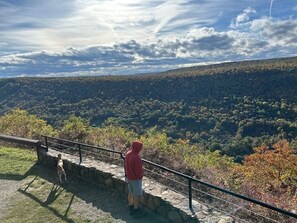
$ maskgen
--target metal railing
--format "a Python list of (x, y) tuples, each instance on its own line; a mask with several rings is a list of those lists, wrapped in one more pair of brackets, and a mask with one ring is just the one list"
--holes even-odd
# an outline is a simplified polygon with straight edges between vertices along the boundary
[(39, 161), (39, 153), (38, 151), (41, 147), (41, 142), (38, 140), (31, 139), (19, 137), (6, 135), (0, 134), (0, 140), (3, 141), (7, 142), (12, 143), (23, 145), (36, 148), (37, 156)]
[(214, 185), (203, 181), (192, 177), (190, 176), (171, 169), (163, 166), (144, 159), (142, 159), (143, 162), (159, 168), (163, 170), (184, 178), (188, 181), (188, 187), (189, 207), (192, 211), (193, 210), (192, 197), (193, 199), (192, 193), (192, 189), (193, 189), (192, 185), (194, 182), (203, 185), (207, 187), (224, 193), (225, 194), (232, 195), (232, 196), (258, 205), (277, 212), (287, 216), (292, 217), (297, 219), (297, 214), (288, 211), (274, 206), (266, 203), (246, 196), (241, 194), (237, 193), (231, 191)]
[[(82, 157), (83, 148), (87, 148), (92, 149), (96, 151), (102, 151), (110, 153), (119, 155), (123, 160), (124, 158), (124, 157), (122, 153), (118, 151), (113, 150), (101, 147), (94, 146), (78, 142), (62, 139), (54, 137), (44, 136), (45, 147), (47, 151), (49, 147), (49, 140), (59, 141), (63, 143), (64, 144), (58, 143), (57, 142), (51, 143), (56, 147), (62, 147), (63, 149), (67, 148), (75, 150), (78, 150), (78, 154), (80, 163), (82, 163), (82, 161), (83, 155)], [(67, 145), (70, 144), (74, 145), (74, 147), (72, 146)], [(75, 147), (76, 146), (78, 147)]]
[[(192, 184), (195, 183), (206, 186), (208, 188), (210, 188), (232, 196), (252, 203), (276, 212), (281, 214), (287, 216), (297, 219), (297, 214), (291, 212), (274, 206), (266, 203), (246, 196), (214, 185), (192, 177), (188, 175), (182, 173), (166, 167), (155, 163), (145, 159), (142, 159), (143, 162), (159, 169), (173, 174), (183, 178), (187, 180), (188, 184), (188, 190), (189, 206), (190, 210), (193, 210), (193, 204), (192, 200), (193, 198), (192, 191), (193, 189)], [(119, 155), (121, 159), (125, 159), (125, 156), (121, 152), (113, 150), (89, 145), (77, 142), (61, 139), (53, 137), (44, 136), (45, 140), (45, 145), (48, 150), (49, 144), (48, 140), (54, 140), (66, 143), (70, 143), (78, 146), (80, 163), (83, 159), (82, 154), (82, 147), (91, 148), (96, 150), (101, 151), (107, 152)]]
[(41, 142), (38, 140), (31, 139), (19, 137), (6, 135), (0, 134), (0, 140), (3, 141), (9, 142), (12, 143), (20, 144), (29, 146), (33, 147), (37, 147), (41, 146)]
[[(195, 183), (206, 186), (208, 188), (210, 188), (243, 200), (260, 206), (274, 211), (283, 215), (297, 219), (297, 214), (274, 206), (266, 203), (246, 196), (214, 185), (192, 177), (190, 176), (155, 163), (145, 159), (142, 159), (143, 162), (159, 169), (183, 178), (188, 182), (187, 186), (188, 188), (189, 208), (193, 211), (193, 204), (192, 199), (193, 197), (192, 192), (193, 188), (192, 184)], [(78, 155), (81, 163), (83, 160), (82, 152), (84, 148), (92, 149), (96, 152), (105, 152), (119, 155), (120, 159), (124, 160), (125, 156), (121, 152), (113, 150), (81, 143), (77, 142), (53, 137), (43, 136), (45, 144), (44, 147), (39, 140), (30, 139), (18, 137), (5, 135), (0, 134), (0, 140), (2, 141), (35, 147), (37, 150), (37, 156), (38, 154), (38, 149), (43, 148), (48, 150), (50, 144), (49, 139), (57, 142), (53, 144), (58, 147), (71, 148), (78, 151)], [(76, 147), (69, 147), (66, 143), (78, 146)]]

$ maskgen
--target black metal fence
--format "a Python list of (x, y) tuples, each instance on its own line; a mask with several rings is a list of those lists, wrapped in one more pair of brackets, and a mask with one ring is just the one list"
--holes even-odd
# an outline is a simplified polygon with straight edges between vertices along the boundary
[(3, 141), (11, 143), (22, 144), (20, 145), (25, 145), (33, 147), (37, 147), (41, 146), (41, 142), (38, 140), (23, 138), (21, 137), (11, 136), (0, 134), (0, 140)]
[(2, 141), (15, 144), (28, 146), (36, 149), (38, 160), (39, 158), (39, 153), (38, 151), (41, 147), (41, 142), (38, 140), (31, 139), (19, 137), (6, 135), (0, 134), (0, 141)]
[[(174, 183), (181, 183), (186, 189), (186, 193), (189, 199), (189, 208), (193, 211), (193, 191), (198, 192), (209, 198), (215, 197), (215, 199), (221, 200), (224, 202), (231, 203), (239, 208), (242, 208), (256, 215), (253, 211), (238, 204), (243, 202), (248, 202), (249, 206), (253, 205), (257, 205), (271, 211), (274, 211), (279, 218), (279, 214), (287, 219), (282, 222), (296, 222), (297, 214), (274, 206), (266, 203), (220, 187), (214, 185), (192, 177), (177, 171), (168, 168), (145, 159), (142, 159), (143, 163), (152, 167), (151, 169), (158, 169), (164, 173), (168, 173), (183, 179), (184, 183), (177, 181)], [(95, 146), (85, 144), (73, 141), (66, 140), (53, 137), (44, 136), (44, 141), (45, 145), (41, 147), (41, 142), (37, 140), (28, 139), (17, 137), (2, 135), (0, 133), (0, 140), (19, 144), (32, 146), (38, 149), (42, 147), (48, 150), (49, 148), (75, 155), (79, 156), (80, 163), (83, 162), (83, 158), (91, 158), (100, 159), (106, 161), (115, 160), (122, 162), (125, 158), (122, 152)], [(263, 218), (262, 222), (268, 222), (280, 222), (280, 221), (259, 214), (257, 215)], [(209, 193), (209, 189), (224, 194), (220, 198), (215, 195)], [(229, 201), (225, 200), (225, 195), (230, 195), (234, 198), (239, 199), (236, 201)], [(219, 211), (223, 210), (216, 205), (210, 207), (218, 210)], [(200, 190), (204, 186), (205, 191)], [(160, 177), (164, 179), (164, 174)], [(174, 178), (169, 177), (171, 181)], [(235, 217), (228, 212), (230, 216)], [(242, 219), (238, 218), (242, 221), (247, 222)], [(193, 184), (199, 185), (194, 187)]]
[[(193, 210), (193, 192), (201, 192), (201, 187), (207, 190), (211, 190), (210, 189), (223, 194), (220, 198), (216, 197), (216, 199), (225, 201), (226, 203), (225, 196), (230, 194), (233, 198), (237, 198), (237, 202), (231, 199), (228, 203), (236, 202), (235, 206), (241, 208), (245, 207), (237, 205), (243, 201), (247, 202), (250, 204), (257, 205), (259, 206), (275, 212), (284, 216), (297, 219), (297, 214), (274, 206), (266, 203), (226, 189), (217, 186), (203, 181), (190, 176), (155, 163), (145, 159), (142, 159), (143, 163), (152, 167), (154, 167), (150, 169), (160, 169), (163, 173), (166, 172), (182, 178), (183, 178), (184, 182), (182, 185), (188, 189), (185, 190), (190, 202), (188, 204), (190, 209)], [(93, 156), (93, 158), (98, 158), (100, 155), (104, 160), (117, 159), (124, 159), (125, 157), (121, 152), (113, 150), (100, 147), (93, 146), (81, 143), (57, 138), (44, 136), (46, 148), (50, 147), (56, 149), (60, 149), (67, 153), (67, 148), (69, 153), (73, 153), (72, 149), (73, 150), (77, 150), (80, 161), (81, 163), (83, 160), (83, 153), (88, 157)], [(268, 217), (259, 214), (259, 216), (271, 222), (279, 222), (278, 220), (274, 220)], [(201, 193), (209, 198), (214, 196), (205, 191)], [(251, 215), (258, 215), (251, 210), (245, 209), (251, 212)], [(118, 158), (112, 157), (112, 154), (118, 155)], [(181, 183), (178, 179), (174, 184)], [(193, 184), (198, 185), (197, 187), (193, 186)], [(168, 177), (172, 180), (174, 177)], [(212, 206), (212, 208), (219, 209), (213, 206)], [(164, 177), (164, 173), (161, 177)], [(249, 207), (252, 205), (248, 205)]]
[(118, 155), (118, 158), (124, 159), (124, 157), (122, 153), (118, 151), (113, 150), (101, 147), (94, 146), (82, 143), (77, 142), (53, 137), (43, 136), (44, 138), (45, 147), (46, 149), (50, 148), (56, 150), (62, 151), (69, 154), (78, 156), (81, 164), (83, 157), (84, 156), (90, 158), (94, 158), (103, 160), (108, 161), (114, 160), (115, 156), (113, 155)]

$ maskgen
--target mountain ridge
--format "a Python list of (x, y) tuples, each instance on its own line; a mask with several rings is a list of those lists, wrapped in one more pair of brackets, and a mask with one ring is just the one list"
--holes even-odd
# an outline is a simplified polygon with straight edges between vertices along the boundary
[(109, 125), (110, 124), (122, 126), (140, 132), (156, 126), (159, 131), (164, 131), (173, 139), (181, 138), (204, 144), (210, 148), (217, 143), (225, 148), (227, 155), (237, 155), (243, 153), (227, 153), (233, 145), (250, 148), (264, 140), (274, 141), (283, 138), (292, 142), (296, 142), (297, 130), (296, 122), (297, 112), (297, 57), (292, 58), (278, 59), (259, 61), (245, 61), (178, 69), (157, 74), (117, 76), (45, 78), (31, 78), (33, 77), (0, 79), (0, 114), (4, 114), (15, 107), (24, 109), (46, 120), (54, 126), (61, 126), (64, 120), (72, 114), (88, 119), (93, 126)]

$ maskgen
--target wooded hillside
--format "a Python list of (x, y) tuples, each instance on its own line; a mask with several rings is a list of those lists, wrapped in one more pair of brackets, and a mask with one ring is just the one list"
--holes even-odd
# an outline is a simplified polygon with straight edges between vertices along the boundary
[(181, 138), (188, 139), (193, 143), (202, 144), (212, 150), (219, 150), (230, 156), (239, 157), (252, 152), (252, 147), (260, 145), (264, 141), (271, 144), (281, 139), (286, 139), (296, 148), (297, 139), (297, 58), (291, 58), (257, 61), (239, 62), (179, 69), (158, 74), (144, 75), (91, 77), (55, 78), (24, 78), (0, 79), (0, 115), (4, 114), (14, 108), (21, 108), (46, 120), (53, 126), (61, 126), (66, 118), (71, 114), (88, 119), (93, 126), (99, 126), (111, 124), (118, 125), (131, 129), (138, 133), (142, 133), (148, 129), (157, 126), (157, 130), (164, 131), (174, 140)]

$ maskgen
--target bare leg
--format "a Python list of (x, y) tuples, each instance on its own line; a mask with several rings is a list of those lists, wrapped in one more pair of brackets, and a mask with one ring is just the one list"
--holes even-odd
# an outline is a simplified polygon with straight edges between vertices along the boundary
[(140, 218), (145, 216), (146, 215), (144, 211), (143, 210), (139, 208), (140, 202), (140, 196), (134, 196), (134, 214), (133, 214), (135, 218)]
[(128, 200), (129, 206), (133, 206), (134, 202), (134, 195), (132, 193), (128, 193)]
[(64, 171), (63, 173), (65, 181), (66, 183), (67, 181), (66, 173)]
[(139, 204), (140, 198), (141, 197), (133, 195), (134, 200), (133, 201), (134, 209), (138, 209), (139, 208)]

